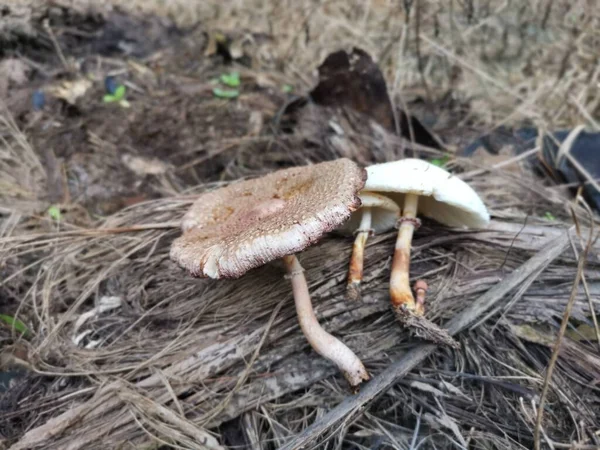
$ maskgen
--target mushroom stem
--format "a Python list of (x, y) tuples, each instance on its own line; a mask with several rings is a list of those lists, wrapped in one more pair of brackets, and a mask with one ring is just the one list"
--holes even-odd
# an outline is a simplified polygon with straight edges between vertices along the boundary
[(304, 335), (314, 350), (319, 354), (337, 365), (353, 389), (370, 378), (362, 362), (346, 345), (323, 329), (319, 324), (313, 309), (303, 268), (295, 255), (284, 256), (283, 259), (288, 275), (291, 280), (298, 319), (299, 323)]
[(424, 309), (424, 304), (426, 293), (428, 289), (428, 284), (423, 280), (417, 280), (414, 285), (413, 289), (416, 295), (416, 299), (417, 309)]
[(349, 299), (355, 301), (361, 299), (361, 284), (363, 276), (364, 254), (364, 249), (368, 238), (372, 231), (371, 227), (372, 217), (371, 208), (366, 207), (361, 209), (362, 215), (359, 227), (356, 231), (356, 236), (353, 247), (349, 270), (347, 286), (347, 295)]
[(390, 281), (390, 295), (392, 304), (396, 309), (401, 308), (418, 315), (423, 315), (423, 307), (422, 303), (416, 303), (410, 287), (409, 278), (411, 244), (417, 218), (418, 195), (407, 193), (404, 199), (403, 214), (400, 220), (400, 225), (396, 243), (392, 265)]

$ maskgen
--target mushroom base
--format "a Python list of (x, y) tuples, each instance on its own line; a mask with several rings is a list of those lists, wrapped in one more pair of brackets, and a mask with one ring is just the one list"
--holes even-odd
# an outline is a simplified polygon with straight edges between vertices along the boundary
[(398, 320), (416, 336), (424, 340), (437, 344), (450, 346), (452, 348), (460, 348), (459, 344), (446, 330), (441, 328), (437, 325), (425, 318), (422, 314), (418, 314), (414, 311), (402, 306), (398, 307), (394, 307), (393, 309)]
[(353, 301), (362, 301), (361, 282), (359, 281), (354, 281), (356, 282), (352, 282), (348, 283), (346, 291), (346, 296), (348, 300)]
[(416, 303), (410, 288), (406, 289), (404, 287), (396, 289), (391, 285), (390, 291), (390, 295), (392, 306), (396, 309), (401, 309), (409, 311), (416, 315), (424, 315), (424, 302)]

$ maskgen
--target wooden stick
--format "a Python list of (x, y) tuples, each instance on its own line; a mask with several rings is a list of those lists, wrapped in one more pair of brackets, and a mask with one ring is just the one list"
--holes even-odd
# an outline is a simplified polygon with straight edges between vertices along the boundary
[[(381, 395), (397, 381), (433, 353), (438, 346), (431, 344), (417, 346), (409, 351), (399, 360), (386, 369), (364, 386), (357, 395), (347, 397), (339, 404), (283, 446), (280, 450), (296, 450), (304, 448), (341, 420), (347, 421), (352, 420), (353, 416), (365, 409), (366, 405)], [(494, 286), (449, 322), (447, 328), (450, 334), (454, 335), (475, 323), (480, 316), (501, 300), (511, 291), (521, 284), (532, 274), (546, 267), (567, 249), (569, 242), (568, 233), (572, 232), (573, 226), (560, 238), (549, 243), (520, 267), (515, 270), (501, 282)]]

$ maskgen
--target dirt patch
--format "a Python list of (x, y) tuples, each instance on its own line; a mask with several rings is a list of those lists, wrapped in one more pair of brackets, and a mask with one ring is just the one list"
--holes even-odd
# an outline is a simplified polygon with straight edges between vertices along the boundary
[[(241, 66), (241, 92), (237, 101), (215, 98), (213, 80), (232, 68), (219, 56), (205, 58), (206, 35), (198, 30), (185, 33), (157, 19), (140, 19), (113, 12), (105, 18), (80, 22), (68, 16), (52, 26), (62, 53), (70, 56), (65, 68), (53, 47), (19, 52), (22, 42), (15, 44), (14, 51), (53, 69), (46, 72), (34, 69), (28, 78), (8, 90), (7, 106), (34, 147), (44, 150), (41, 158), (48, 173), (48, 201), (59, 203), (75, 202), (86, 207), (90, 214), (108, 214), (136, 201), (176, 192), (189, 185), (240, 176), (230, 168), (236, 164), (232, 151), (243, 156), (245, 152), (263, 152), (269, 140), (262, 136), (268, 123), (285, 100), (277, 81), (262, 73), (259, 80), (255, 72)], [(108, 75), (127, 88), (128, 107), (103, 103), (105, 80)], [(41, 111), (32, 111), (32, 98), (35, 92), (44, 92), (46, 102)], [(78, 24), (77, 37), (72, 37), (74, 22)], [(76, 73), (68, 70), (71, 63), (79, 69)]]

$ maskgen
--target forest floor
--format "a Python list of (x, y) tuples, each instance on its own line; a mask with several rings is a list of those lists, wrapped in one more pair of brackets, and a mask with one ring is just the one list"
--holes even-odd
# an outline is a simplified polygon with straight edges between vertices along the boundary
[[(589, 1), (524, 2), (518, 5), (430, 0), (413, 2), (137, 1), (57, 0), (51, 4), (17, 0), (0, 7), (0, 374), (0, 448), (28, 449), (185, 448), (297, 448), (301, 445), (346, 449), (486, 448), (597, 448), (600, 444), (600, 342), (595, 313), (600, 307), (600, 244), (592, 240), (599, 213), (550, 168), (545, 137), (558, 130), (600, 131), (600, 17)], [(425, 220), (413, 242), (412, 276), (428, 281), (427, 318), (453, 331), (459, 350), (424, 344), (398, 325), (389, 307), (387, 286), (395, 232), (370, 238), (366, 249), (364, 302), (348, 302), (344, 291), (352, 239), (331, 235), (300, 254), (319, 321), (358, 353), (374, 378), (367, 389), (353, 396), (333, 366), (310, 349), (297, 325), (289, 285), (278, 265), (266, 265), (233, 282), (191, 279), (168, 259), (170, 243), (179, 235), (179, 220), (199, 192), (245, 177), (256, 176), (282, 168), (347, 157), (362, 165), (398, 159), (409, 154), (436, 161), (471, 185), (487, 204), (493, 220), (485, 230), (456, 231)], [(331, 52), (356, 47), (366, 51), (383, 75), (394, 114), (386, 119), (377, 108), (356, 110), (365, 94), (341, 71), (330, 89), (344, 93), (332, 102), (301, 102), (320, 81), (317, 69)], [(386, 126), (387, 119), (413, 116), (409, 130)]]

